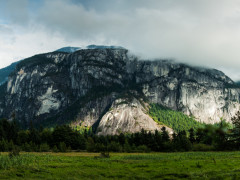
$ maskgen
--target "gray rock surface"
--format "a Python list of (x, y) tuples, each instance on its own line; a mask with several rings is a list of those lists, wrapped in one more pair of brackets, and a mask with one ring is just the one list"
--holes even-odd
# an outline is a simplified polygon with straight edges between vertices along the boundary
[[(162, 125), (158, 125), (147, 113), (147, 107), (145, 107), (135, 98), (133, 98), (130, 102), (128, 99), (124, 98), (125, 99), (119, 98), (114, 101), (111, 107), (107, 113), (101, 118), (99, 125), (97, 129), (97, 134), (100, 135), (108, 135), (124, 133), (129, 133), (129, 132), (133, 133), (140, 132), (142, 128), (143, 129), (149, 132), (153, 132), (156, 130), (161, 131)], [(173, 130), (165, 126), (170, 135), (171, 134), (173, 133)]]

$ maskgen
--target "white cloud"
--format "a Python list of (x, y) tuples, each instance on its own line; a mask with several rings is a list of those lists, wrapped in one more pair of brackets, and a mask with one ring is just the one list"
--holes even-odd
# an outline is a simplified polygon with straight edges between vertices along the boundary
[(31, 14), (35, 11), (30, 8), (30, 1), (24, 0), (22, 4), (18, 6), (19, 1), (15, 0), (10, 0), (11, 2), (7, 4), (4, 13), (4, 18), (0, 18), (5, 21), (8, 20), (8, 25), (4, 27), (0, 24), (0, 67), (3, 67), (17, 57), (27, 57), (39, 53), (53, 50), (67, 45), (76, 46), (84, 46), (88, 44), (108, 44), (121, 45), (146, 58), (170, 58), (196, 65), (213, 67), (222, 69), (234, 79), (240, 79), (240, 73), (238, 73), (240, 55), (239, 51), (240, 33), (240, 2), (236, 0), (181, 0), (148, 0), (114, 0), (92, 0), (86, 1), (82, 0), (73, 2), (73, 0), (56, 0), (46, 1), (41, 5), (33, 16)]

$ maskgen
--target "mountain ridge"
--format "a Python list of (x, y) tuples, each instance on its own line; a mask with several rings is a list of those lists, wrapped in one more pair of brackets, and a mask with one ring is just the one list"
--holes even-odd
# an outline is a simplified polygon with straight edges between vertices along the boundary
[[(21, 62), (13, 73), (9, 76), (5, 99), (0, 104), (0, 116), (10, 118), (13, 113), (21, 123), (27, 125), (31, 120), (35, 123), (42, 124), (52, 122), (57, 124), (62, 123), (70, 123), (88, 128), (95, 127), (97, 133), (98, 127), (102, 122), (107, 121), (106, 116), (111, 117), (117, 121), (118, 117), (117, 111), (112, 114), (107, 115), (113, 103), (122, 98), (120, 94), (132, 94), (130, 99), (134, 99), (140, 102), (142, 98), (151, 103), (159, 104), (195, 117), (199, 121), (207, 123), (212, 123), (219, 122), (221, 117), (229, 121), (239, 109), (239, 89), (232, 80), (220, 71), (212, 69), (205, 69), (165, 60), (151, 61), (138, 60), (136, 56), (129, 55), (128, 50), (121, 48), (106, 48), (104, 49), (82, 49), (72, 53), (56, 52), (36, 55)], [(119, 130), (113, 130), (112, 133), (125, 132), (126, 127), (131, 127), (134, 133), (137, 126), (131, 123), (144, 115), (140, 115), (141, 103), (134, 107), (126, 105), (133, 101), (130, 100), (118, 113), (129, 112), (123, 116), (130, 117), (118, 122)], [(138, 113), (133, 117), (130, 112), (129, 108)], [(102, 127), (104, 134), (112, 134)], [(159, 129), (157, 125), (152, 129)], [(113, 106), (116, 110), (119, 106)]]
[[(89, 45), (85, 47), (75, 47), (69, 46), (63, 47), (52, 52), (51, 53), (57, 52), (70, 53), (74, 53), (76, 51), (83, 49), (104, 49), (108, 48), (115, 49), (119, 48), (124, 49), (123, 47), (119, 46), (113, 46), (97, 45)], [(0, 69), (0, 85), (1, 85), (6, 82), (8, 77), (15, 69), (18, 63), (19, 63), (23, 60), (19, 60), (19, 61), (14, 62), (8, 66), (4, 67), (5, 68)]]

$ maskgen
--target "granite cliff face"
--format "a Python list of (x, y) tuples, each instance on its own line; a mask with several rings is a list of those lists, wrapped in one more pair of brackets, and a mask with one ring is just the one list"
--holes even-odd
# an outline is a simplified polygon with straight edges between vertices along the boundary
[[(148, 108), (143, 105), (139, 102), (141, 101), (134, 98), (132, 98), (129, 102), (129, 99), (124, 98), (121, 98), (117, 99), (113, 102), (111, 107), (107, 113), (101, 118), (99, 125), (97, 129), (97, 134), (99, 135), (116, 134), (132, 132), (133, 133), (140, 132), (142, 128), (143, 130), (154, 132), (156, 130), (161, 131), (162, 125), (161, 126), (156, 123), (147, 113)], [(166, 127), (168, 132), (171, 134), (173, 133), (172, 129)]]
[[(105, 48), (85, 49), (71, 53), (63, 52), (55, 52), (38, 55), (32, 57), (24, 60), (17, 64), (16, 69), (9, 77), (7, 83), (0, 87), (2, 94), (0, 97), (0, 116), (9, 118), (13, 115), (23, 124), (27, 126), (30, 120), (39, 125), (45, 125), (69, 123), (86, 127), (93, 127), (98, 134), (115, 134), (121, 132), (134, 132), (138, 131), (142, 128), (152, 131), (162, 128), (154, 122), (147, 114), (147, 108), (143, 106), (141, 102), (158, 103), (175, 110), (181, 111), (189, 115), (195, 116), (197, 120), (208, 123), (219, 122), (221, 117), (228, 121), (240, 108), (239, 99), (240, 90), (232, 80), (219, 71), (211, 69), (199, 68), (164, 60), (154, 61), (148, 61), (140, 60), (136, 57), (128, 54), (128, 50), (121, 48)], [(130, 101), (123, 101), (130, 98), (127, 96), (131, 96)]]

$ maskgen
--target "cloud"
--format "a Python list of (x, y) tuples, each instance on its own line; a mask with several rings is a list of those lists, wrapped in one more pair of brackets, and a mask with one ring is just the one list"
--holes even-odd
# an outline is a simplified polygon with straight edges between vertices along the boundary
[(21, 23), (22, 25), (27, 23), (30, 17), (29, 16), (28, 4), (28, 0), (20, 0), (22, 1), (16, 0), (9, 0), (5, 1), (0, 1), (1, 4), (4, 4), (4, 7), (1, 8), (1, 10), (5, 17), (6, 18), (15, 23)]
[[(32, 1), (26, 1), (10, 0), (9, 3), (5, 3), (5, 9), (4, 14), (0, 12), (0, 20), (3, 19), (8, 22), (9, 33), (1, 33), (0, 38), (1, 42), (5, 38), (5, 44), (9, 49), (9, 54), (13, 51), (12, 56), (27, 56), (31, 54), (49, 51), (68, 45), (77, 46), (83, 46), (94, 43), (95, 44), (120, 45), (125, 47), (147, 59), (158, 58), (172, 58), (178, 61), (185, 62), (190, 64), (211, 67), (224, 70), (229, 75), (235, 79), (240, 79), (240, 73), (238, 73), (240, 55), (239, 51), (240, 33), (240, 2), (237, 0), (231, 0), (227, 1), (223, 0), (184, 0), (180, 1), (176, 0), (130, 0), (100, 0), (55, 0), (35, 1), (35, 6)], [(0, 60), (2, 61), (1, 53), (4, 46), (0, 44)], [(0, 24), (0, 32), (4, 31)], [(7, 54), (3, 55), (7, 60)], [(0, 0), (0, 4), (4, 1)]]

